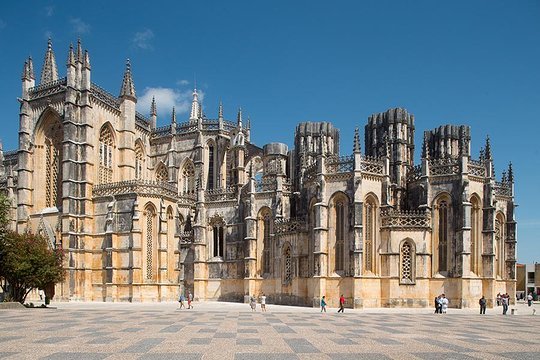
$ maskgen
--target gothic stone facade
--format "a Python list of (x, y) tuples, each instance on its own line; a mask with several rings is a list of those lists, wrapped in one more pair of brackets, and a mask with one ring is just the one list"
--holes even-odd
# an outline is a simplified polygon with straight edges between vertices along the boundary
[(61, 299), (100, 301), (160, 301), (177, 299), (179, 291), (191, 291), (197, 299), (242, 301), (246, 295), (266, 294), (270, 303), (316, 306), (324, 294), (333, 307), (342, 293), (353, 307), (405, 306), (430, 307), (436, 294), (447, 293), (452, 307), (474, 307), (482, 294), (491, 302), (497, 292), (515, 294), (516, 223), (514, 217), (514, 179), (511, 166), (496, 181), (489, 138), (477, 160), (470, 155), (470, 127), (447, 125), (424, 132), (421, 164), (414, 165), (414, 116), (400, 108), (372, 115), (365, 126), (365, 150), (356, 130), (352, 155), (339, 156), (339, 131), (329, 123), (308, 122), (297, 125), (293, 150), (278, 142), (259, 147), (250, 142), (250, 123), (244, 124), (240, 110), (234, 123), (224, 118), (221, 104), (216, 120), (205, 117), (195, 89), (190, 116), (185, 122), (177, 122), (174, 110), (170, 125), (157, 128), (155, 102), (148, 118), (135, 110), (137, 100), (129, 61), (125, 70), (119, 97), (112, 95), (92, 82), (89, 55), (79, 44), (68, 52), (66, 77), (59, 78), (52, 46), (49, 41), (39, 85), (35, 84), (32, 58), (24, 64), (20, 105), (19, 149), (0, 153), (1, 188), (12, 200), (13, 229), (36, 232), (47, 236), (51, 247), (62, 247), (66, 252), (67, 280), (56, 288)]

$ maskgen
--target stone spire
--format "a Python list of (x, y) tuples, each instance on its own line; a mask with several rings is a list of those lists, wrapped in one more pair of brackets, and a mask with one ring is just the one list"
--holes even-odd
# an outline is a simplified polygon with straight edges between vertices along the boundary
[(33, 80), (35, 79), (34, 72), (33, 62), (32, 57), (29, 57), (28, 60), (28, 74), (29, 78)]
[(130, 60), (128, 59), (127, 58), (126, 64), (126, 68), (124, 74), (120, 95), (120, 97), (125, 97), (130, 98), (135, 101), (136, 101), (136, 97), (135, 88), (132, 77), (131, 70)]
[(77, 56), (76, 61), (82, 63), (83, 63), (83, 54), (81, 42), (80, 37), (77, 41)]
[(173, 135), (176, 134), (177, 121), (175, 108), (174, 105), (172, 109), (171, 120), (171, 132)]
[(218, 120), (222, 121), (223, 119), (223, 105), (221, 99), (219, 103), (218, 116)]
[[(150, 116), (157, 116), (157, 109), (154, 95), (152, 98), (150, 113)], [(173, 108), (174, 110), (174, 107)]]
[(242, 110), (243, 109), (239, 108), (237, 116), (237, 126), (238, 128), (242, 128)]
[(83, 68), (87, 69), (91, 69), (90, 61), (89, 56), (89, 54), (87, 50), (85, 50), (84, 53)]
[(30, 57), (25, 61), (22, 74), (22, 80), (34, 80), (34, 75), (32, 58)]
[(421, 157), (424, 159), (429, 159), (430, 157), (430, 153), (428, 145), (427, 132), (425, 132), (422, 146), (422, 153)]
[(190, 115), (190, 120), (197, 120), (197, 119), (199, 115), (199, 107), (200, 105), (198, 99), (198, 95), (196, 87), (195, 87), (192, 95), (193, 95), (191, 110)]
[(360, 153), (361, 151), (361, 147), (359, 135), (359, 131), (358, 126), (355, 130), (354, 136), (353, 151), (355, 153)]
[(69, 66), (75, 66), (76, 58), (75, 60), (75, 55), (73, 47), (73, 44), (71, 43), (69, 48), (67, 64)]
[(48, 40), (48, 47), (45, 55), (43, 68), (42, 69), (40, 83), (42, 84), (54, 81), (58, 79), (58, 72), (54, 53), (52, 47), (52, 42), (50, 38)]
[(486, 159), (492, 159), (492, 155), (490, 141), (489, 134), (486, 138), (486, 142), (484, 150), (484, 155)]
[(507, 176), (508, 180), (510, 183), (514, 183), (514, 178), (512, 162), (510, 162), (508, 166)]

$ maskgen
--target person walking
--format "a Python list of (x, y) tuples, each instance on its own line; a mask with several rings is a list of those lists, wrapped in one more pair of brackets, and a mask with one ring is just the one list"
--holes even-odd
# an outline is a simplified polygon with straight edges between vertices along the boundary
[(345, 299), (343, 295), (342, 293), (339, 299), (339, 308), (338, 313), (340, 312), (344, 313), (344, 309)]
[(325, 298), (325, 296), (322, 296), (322, 298), (320, 302), (321, 308), (321, 312), (323, 312), (323, 310), (326, 314), (326, 308), (327, 304)]
[(179, 309), (180, 309), (184, 308), (185, 310), (185, 303), (184, 305), (185, 298), (183, 294), (180, 294), (179, 299)]
[(501, 295), (501, 300), (503, 309), (503, 313), (501, 314), (506, 315), (507, 313), (509, 301), (509, 298), (505, 295)]
[(187, 296), (188, 305), (188, 309), (192, 309), (193, 308), (192, 304), (193, 298), (193, 296), (191, 292), (188, 292), (188, 298)]
[(441, 311), (444, 315), (445, 314), (447, 313), (447, 309), (448, 307), (449, 301), (446, 297), (445, 294), (442, 294), (441, 303)]
[(502, 298), (500, 293), (498, 293), (496, 298), (497, 304), (497, 306), (500, 306), (501, 304), (501, 300)]
[(529, 293), (527, 296), (527, 302), (529, 307), (532, 306), (533, 298), (532, 293)]
[(261, 311), (263, 312), (266, 312), (266, 297), (264, 292), (260, 298), (261, 307)]
[(434, 313), (437, 314), (439, 313), (439, 300), (440, 296), (436, 296), (434, 300), (434, 303), (435, 309)]
[(480, 309), (480, 314), (485, 314), (486, 308), (486, 300), (484, 296), (483, 295), (479, 301)]
[(256, 301), (254, 296), (251, 296), (250, 299), (250, 306), (252, 310), (252, 312), (255, 312), (256, 310)]

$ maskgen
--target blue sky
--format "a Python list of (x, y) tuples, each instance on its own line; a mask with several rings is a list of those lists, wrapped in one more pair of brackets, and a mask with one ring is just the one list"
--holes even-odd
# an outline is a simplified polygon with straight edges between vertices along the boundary
[(61, 77), (64, 73), (68, 46), (80, 37), (91, 58), (92, 80), (114, 94), (118, 94), (126, 58), (130, 58), (141, 112), (148, 113), (148, 102), (153, 93), (158, 96), (159, 125), (168, 124), (171, 107), (175, 105), (181, 118), (187, 119), (187, 104), (195, 78), (204, 96), (205, 114), (215, 118), (219, 99), (223, 100), (226, 118), (233, 119), (239, 105), (252, 120), (252, 140), (260, 145), (276, 140), (292, 145), (295, 125), (302, 120), (331, 121), (341, 129), (341, 152), (350, 154), (354, 127), (363, 128), (369, 115), (393, 107), (405, 107), (416, 116), (416, 145), (419, 152), (423, 130), (447, 123), (466, 124), (472, 126), (472, 152), (475, 159), (487, 133), (491, 137), (497, 175), (512, 161), (515, 168), (518, 230), (518, 261), (526, 262), (540, 261), (539, 165), (540, 103), (540, 1), (483, 1), (208, 1), (102, 2), (42, 1), (4, 2), (0, 3), (0, 78), (1, 138), (6, 150), (17, 148), (19, 78), (25, 58), (32, 55), (38, 79), (47, 39), (51, 35)]

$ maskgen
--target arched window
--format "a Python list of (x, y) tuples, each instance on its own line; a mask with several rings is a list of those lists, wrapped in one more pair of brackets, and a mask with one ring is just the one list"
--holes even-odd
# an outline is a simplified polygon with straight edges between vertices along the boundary
[(106, 124), (101, 129), (99, 139), (99, 175), (98, 180), (100, 184), (111, 183), (113, 180), (113, 145), (114, 147), (113, 135), (110, 129)]
[(142, 147), (140, 143), (136, 143), (135, 150), (135, 178), (138, 179), (142, 179), (143, 177), (143, 151)]
[(208, 172), (207, 185), (207, 189), (213, 189), (214, 187), (215, 169), (215, 163), (214, 165), (215, 159), (215, 148), (213, 144), (208, 145)]
[(376, 273), (376, 266), (375, 257), (377, 242), (377, 235), (378, 231), (377, 224), (377, 203), (372, 197), (368, 197), (364, 203), (364, 268), (366, 272)]
[(187, 161), (184, 166), (182, 170), (182, 193), (185, 194), (194, 194), (195, 192), (195, 170), (192, 162), (191, 161)]
[(259, 274), (267, 274), (271, 272), (272, 246), (271, 237), (273, 221), (272, 218), (272, 213), (270, 209), (265, 207), (259, 211), (257, 226), (258, 226), (257, 243), (257, 270)]
[(415, 281), (415, 252), (413, 244), (408, 240), (403, 242), (400, 251), (400, 271), (401, 269), (400, 282), (402, 284), (413, 284)]
[(292, 253), (290, 244), (286, 244), (284, 247), (283, 253), (283, 257), (284, 271), (283, 280), (284, 284), (290, 284), (292, 281)]
[(50, 125), (44, 126), (45, 134), (44, 148), (45, 152), (45, 188), (46, 194), (45, 198), (46, 202), (46, 207), (54, 207), (61, 208), (62, 204), (62, 153), (63, 131), (62, 124), (57, 119)]
[(478, 196), (473, 196), (471, 199), (471, 228), (470, 237), (471, 245), (470, 266), (471, 272), (477, 275), (481, 275), (482, 255), (482, 242), (481, 231), (482, 227), (481, 204), (480, 200)]
[(156, 229), (155, 220), (156, 216), (156, 212), (152, 206), (147, 206), (144, 213), (146, 220), (145, 226), (146, 254), (146, 279), (151, 280), (154, 274), (153, 268), (154, 270), (154, 241)]
[(210, 225), (212, 228), (213, 241), (212, 246), (212, 257), (219, 257), (223, 258), (225, 251), (225, 243), (224, 239), (225, 235), (225, 223), (222, 217), (218, 215), (214, 215), (210, 220)]
[(156, 180), (159, 182), (168, 182), (169, 178), (168, 171), (165, 165), (161, 164), (158, 167), (157, 171), (156, 169)]
[(443, 194), (438, 196), (433, 203), (433, 221), (432, 244), (433, 253), (432, 260), (432, 272), (446, 276), (450, 274), (446, 273), (452, 269), (452, 257), (449, 255), (455, 250), (455, 243), (453, 237), (453, 232), (450, 220), (452, 216), (452, 212), (451, 199), (449, 194)]
[(495, 236), (494, 240), (495, 268), (495, 274), (496, 278), (504, 278), (505, 258), (504, 240), (505, 236), (504, 227), (504, 218), (502, 214), (498, 213), (495, 220)]
[(336, 236), (335, 243), (335, 271), (344, 271), (344, 252), (345, 230), (345, 225), (344, 204), (340, 199), (335, 206), (335, 224), (336, 228), (335, 232)]
[(439, 214), (438, 219), (438, 266), (438, 272), (447, 271), (448, 267), (448, 202), (444, 200), (439, 202), (438, 209)]

